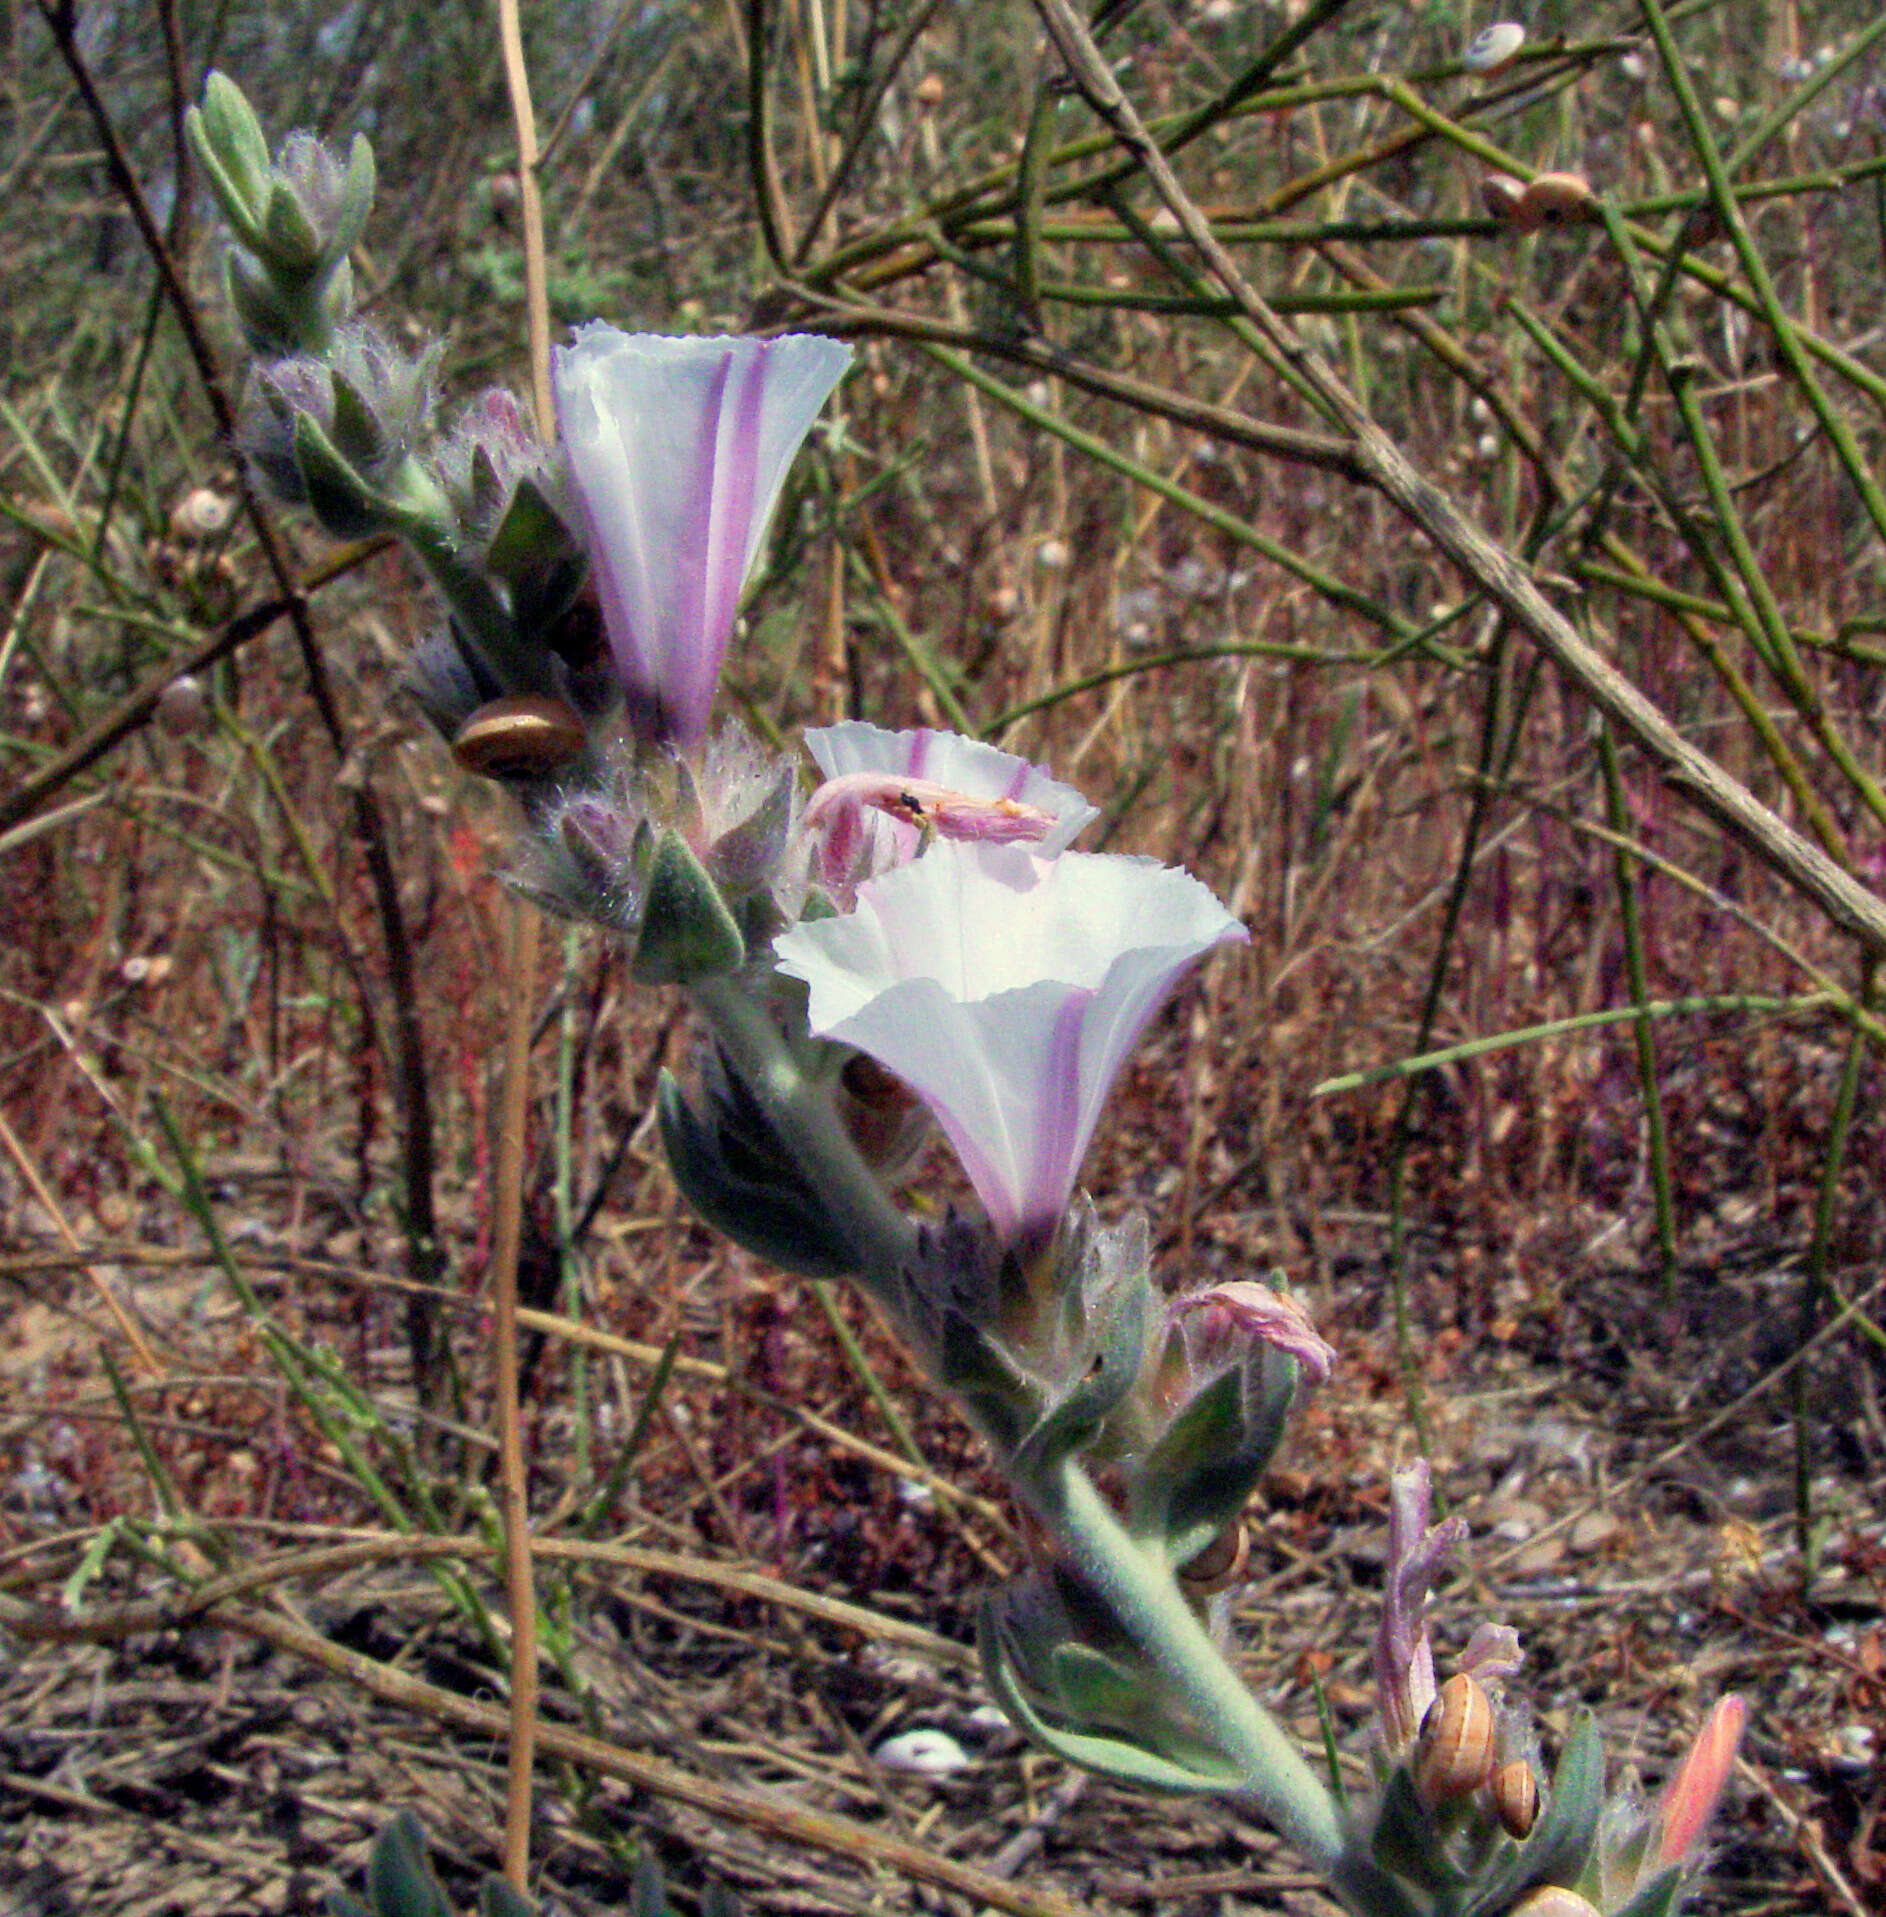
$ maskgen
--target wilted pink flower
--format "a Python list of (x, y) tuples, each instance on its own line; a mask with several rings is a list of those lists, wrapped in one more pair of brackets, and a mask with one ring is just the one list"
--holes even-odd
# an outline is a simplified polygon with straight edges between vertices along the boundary
[(854, 913), (803, 923), (774, 942), (781, 969), (808, 984), (813, 1032), (857, 1046), (907, 1083), (930, 1108), (957, 1152), (996, 1230), (1007, 1241), (1049, 1233), (1057, 1226), (1112, 1081), (1129, 1050), (1181, 975), (1210, 947), (1247, 936), (1204, 887), (1188, 875), (1141, 859), (1068, 853), (1048, 861), (1021, 847), (940, 841), (913, 862), (860, 885)]
[(1426, 1600), (1435, 1578), (1467, 1531), (1458, 1516), (1429, 1527), (1431, 1483), (1427, 1462), (1420, 1459), (1396, 1472), (1391, 1480), (1389, 1541), (1383, 1607), (1372, 1657), (1383, 1731), (1390, 1755), (1397, 1757), (1412, 1744), (1422, 1719), (1437, 1693), (1433, 1655), (1425, 1620)]
[(851, 357), (850, 347), (816, 336), (688, 338), (632, 335), (592, 323), (555, 356), (553, 375), (560, 438), (568, 457), (571, 487), (584, 521), (605, 625), (638, 735), (693, 753), (706, 734), (710, 709), (744, 585), (791, 460)]
[(1182, 1326), (1195, 1369), (1207, 1373), (1239, 1360), (1256, 1344), (1270, 1344), (1295, 1359), (1306, 1377), (1314, 1383), (1326, 1379), (1336, 1356), (1334, 1350), (1315, 1330), (1305, 1309), (1294, 1299), (1258, 1282), (1238, 1279), (1175, 1299), (1168, 1308), (1168, 1321)]
[(1032, 844), (1043, 857), (1061, 853), (1098, 813), (1077, 791), (1016, 755), (957, 734), (923, 729), (894, 732), (859, 721), (808, 731), (805, 744), (826, 779), (808, 804), (804, 822), (815, 846), (818, 876), (847, 903), (855, 883), (916, 856), (926, 824), (941, 837)]

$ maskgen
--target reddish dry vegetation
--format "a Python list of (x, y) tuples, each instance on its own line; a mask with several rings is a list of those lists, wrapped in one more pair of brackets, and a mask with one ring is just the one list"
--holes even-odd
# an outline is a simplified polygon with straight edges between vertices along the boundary
[[(312, 652), (277, 620), (61, 777), (62, 757), (274, 587), (246, 521), (192, 543), (170, 521), (191, 486), (229, 484), (210, 414), (168, 322), (132, 379), (142, 313), (109, 206), (74, 190), (91, 132), (12, 133), (25, 277), (0, 463), (0, 784), (27, 793), (1, 850), (0, 1628), (19, 1625), (0, 1696), (0, 1840), (28, 1911), (307, 1910), (394, 1805), (414, 1807), (460, 1872), (489, 1867), (502, 1738), (451, 1710), (499, 1697), (485, 1283), (505, 990), (540, 1006), (526, 1180), (527, 1416), (550, 1638), (544, 1722), (669, 1764), (659, 1776), (545, 1759), (537, 1850), (545, 1894), (573, 1909), (620, 1908), (636, 1846), (656, 1846), (687, 1899), (711, 1875), (760, 1908), (823, 1910), (965, 1895), (944, 1865), (974, 1866), (1019, 1909), (1315, 1907), (1287, 1859), (1234, 1813), (1080, 1786), (983, 1716), (968, 1644), (977, 1592), (1021, 1561), (1016, 1524), (968, 1437), (860, 1312), (729, 1251), (680, 1212), (645, 1120), (658, 1067), (688, 1064), (686, 1023), (592, 936), (548, 936), (534, 979), (509, 976), (504, 810), (425, 738), (394, 692), (400, 659), (438, 614), (395, 554), (371, 554), (311, 595)], [(1106, 440), (1219, 517), (1156, 498), (894, 341), (873, 341), (732, 669), (732, 694), (787, 726), (853, 709), (889, 725), (969, 716), (1108, 805), (1107, 843), (1191, 865), (1252, 927), (1168, 1012), (1122, 1084), (1086, 1178), (1104, 1210), (1147, 1206), (1170, 1284), (1281, 1267), (1342, 1353), (1257, 1509), (1236, 1626), (1264, 1695), (1314, 1745), (1322, 1699), (1346, 1759), (1359, 1761), (1388, 1469), (1426, 1439), (1474, 1541), (1436, 1613), (1444, 1657), (1482, 1616), (1514, 1623), (1547, 1748), (1589, 1704), (1621, 1759), (1655, 1782), (1720, 1691), (1747, 1694), (1752, 1726), (1700, 1909), (1875, 1910), (1886, 1895), (1886, 1681), (1880, 1055), (1828, 994), (1871, 990), (1851, 943), (1627, 743), (1609, 780), (1590, 703), (1372, 494), (1202, 430), (1178, 397), (1304, 426), (1301, 403), (1206, 314), (1057, 307), (1047, 330), (1071, 360), (1150, 380), (1174, 403), (1128, 410), (1045, 373), (937, 267), (886, 247), (871, 297), (987, 336), (1012, 397)], [(1369, 270), (1450, 291), (1407, 323), (1307, 320), (1428, 474), (1565, 586), (1604, 651), (1723, 767), (1802, 822), (1818, 804), (1850, 869), (1878, 876), (1877, 542), (1760, 325), (1692, 278), (1671, 308), (1708, 374), (1703, 408), (1758, 566), (1803, 648), (1804, 700), (1733, 619), (1688, 527), (1706, 480), (1670, 389), (1653, 381), (1602, 539), (1582, 546), (1553, 519), (1617, 450), (1516, 310), (1613, 394), (1631, 377), (1624, 268), (1595, 230), (1383, 241)], [(733, 43), (710, 30), (615, 48), (596, 85), (619, 109), (669, 60), (635, 167), (606, 163), (607, 114), (551, 189), (567, 233), (642, 236), (557, 260), (583, 300), (694, 326), (739, 321), (751, 284), (747, 188), (700, 144), (741, 86)], [(411, 102), (384, 114), (386, 303), (436, 301), (467, 359), (514, 342), (504, 198), (466, 187), (504, 148), (500, 115), (447, 90), (424, 167)], [(1379, 100), (1333, 129), (1305, 108), (1231, 119), (1192, 155), (1192, 187), (1227, 225), (1352, 142), (1368, 208), (1408, 219), (1474, 211), (1456, 148), (1369, 146), (1409, 124)], [(853, 175), (844, 230), (868, 233), (986, 151), (995, 83), (1029, 110), (1027, 51), (941, 24), (888, 96), (905, 116)], [(1540, 165), (1595, 155), (1624, 199), (1695, 169), (1667, 100), (1593, 57), (1498, 138)], [(1868, 260), (1852, 195), (1775, 201), (1756, 226), (1799, 327), (1836, 341)], [(1079, 202), (1043, 241), (1055, 277), (1125, 298), (1182, 281)], [(1185, 103), (1230, 54), (1187, 9), (1146, 9), (1134, 75), (1150, 105)], [(1547, 1020), (1685, 998), (1701, 1009), (1577, 1029), (1329, 1093), (1324, 1080)], [(1340, 234), (1321, 249), (1255, 251), (1267, 290), (1332, 292), (1359, 279)], [(972, 1762), (941, 1782), (886, 1775), (867, 1753), (911, 1726), (949, 1730)], [(141, 39), (103, 54), (154, 165), (162, 66)], [(394, 954), (409, 960), (432, 1134), (424, 1150), (401, 1077)], [(910, 1847), (914, 1866), (767, 1821), (782, 1799)], [(1846, 164), (1855, 136), (1804, 112), (1785, 136), (1796, 167)], [(328, 99), (282, 106), (339, 124), (368, 83), (342, 63)], [(402, 1227), (423, 1188), (438, 1206), (440, 1258), (416, 1257)], [(816, 168), (790, 107), (785, 190), (810, 205)], [(866, 1380), (900, 1407), (927, 1467), (905, 1461)], [(1013, 206), (998, 246), (965, 215), (956, 239), (1008, 271)], [(939, 1147), (912, 1190), (939, 1207), (959, 1188)], [(1451, 606), (1463, 616), (1412, 647), (1383, 630)], [(182, 256), (209, 310), (214, 246), (186, 233)], [(1870, 388), (1833, 369), (1833, 405), (1858, 420)], [(1796, 791), (1749, 713), (1767, 714), (1805, 783)], [(287, 528), (298, 579), (333, 555)], [(422, 1536), (467, 1538), (461, 1561), (419, 1556)], [(1253, 536), (1287, 548), (1317, 579), (1257, 557)]]

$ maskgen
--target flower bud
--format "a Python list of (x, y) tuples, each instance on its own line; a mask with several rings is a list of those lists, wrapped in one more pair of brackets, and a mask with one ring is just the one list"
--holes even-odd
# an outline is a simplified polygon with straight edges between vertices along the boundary
[(187, 135), (238, 244), (227, 257), (228, 293), (255, 350), (263, 352), (325, 351), (353, 308), (349, 253), (364, 228), (374, 196), (375, 170), (371, 146), (356, 135), (344, 164), (326, 147), (307, 134), (292, 134), (272, 163), (261, 127), (239, 88), (219, 73), (210, 75), (203, 102), (186, 116)]
[(333, 537), (358, 538), (385, 529), (411, 530), (424, 522), (442, 530), (453, 515), (445, 494), (411, 455), (431, 420), (434, 374), (441, 347), (408, 359), (371, 327), (357, 326), (338, 334), (325, 357), (297, 356), (275, 361), (253, 372), (244, 399), (237, 441), (263, 479), (284, 502), (307, 506)]
[(1432, 1807), (1469, 1795), (1488, 1779), (1494, 1751), (1494, 1717), (1485, 1689), (1470, 1676), (1460, 1672), (1444, 1684), (1421, 1722), (1412, 1765), (1413, 1782), (1423, 1803)]

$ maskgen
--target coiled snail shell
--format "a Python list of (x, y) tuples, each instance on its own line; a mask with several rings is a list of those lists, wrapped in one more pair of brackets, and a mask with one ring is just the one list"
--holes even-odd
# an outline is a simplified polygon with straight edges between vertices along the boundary
[(558, 699), (535, 695), (513, 695), (493, 701), (475, 710), (452, 741), (452, 755), (464, 769), (492, 779), (511, 780), (549, 777), (573, 763), (583, 753), (587, 732), (577, 711)]
[(1507, 1835), (1517, 1840), (1526, 1839), (1536, 1823), (1539, 1809), (1539, 1792), (1536, 1778), (1529, 1764), (1522, 1760), (1514, 1760), (1499, 1766), (1493, 1773), (1489, 1783), (1489, 1794), (1498, 1821)]
[(1470, 42), (1461, 59), (1466, 71), (1484, 77), (1495, 75), (1511, 65), (1526, 41), (1527, 35), (1524, 26), (1509, 21), (1490, 24)]
[(1488, 1779), (1494, 1752), (1494, 1720), (1491, 1704), (1483, 1687), (1471, 1676), (1460, 1672), (1446, 1681), (1425, 1715), (1418, 1734), (1412, 1765), (1412, 1779), (1421, 1802), (1430, 1807), (1463, 1797), (1478, 1789)]
[(1184, 1588), (1194, 1596), (1207, 1596), (1224, 1590), (1243, 1579), (1248, 1562), (1249, 1552), (1248, 1538), (1242, 1521), (1235, 1520), (1200, 1552), (1177, 1570), (1177, 1577)]

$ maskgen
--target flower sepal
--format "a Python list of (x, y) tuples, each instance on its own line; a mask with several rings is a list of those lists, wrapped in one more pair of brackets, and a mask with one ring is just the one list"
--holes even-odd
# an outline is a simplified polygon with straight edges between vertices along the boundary
[(742, 928), (710, 874), (679, 832), (667, 829), (657, 839), (642, 904), (640, 928), (631, 965), (632, 974), (639, 983), (653, 985), (684, 984), (734, 971), (746, 958), (746, 943)]
[(527, 474), (512, 481), (507, 499), (503, 494), (506, 481), (489, 452), (482, 446), (472, 448), (468, 473), (470, 519), (486, 518), (495, 525), (483, 555), (486, 567), (508, 587), (516, 621), (524, 631), (549, 631), (568, 614), (580, 594), (589, 568), (580, 541), (536, 479)]
[(1028, 1377), (970, 1311), (947, 1307), (930, 1333), (936, 1381), (956, 1397), (978, 1429), (1001, 1456), (1011, 1454), (1042, 1418), (1042, 1394), (1038, 1382)]
[(1142, 1286), (1123, 1287), (1104, 1315), (1090, 1325), (1067, 1378), (1041, 1417), (1018, 1443), (1005, 1466), (1019, 1480), (1046, 1480), (1067, 1458), (1091, 1449), (1100, 1437), (1107, 1422), (1138, 1379), (1145, 1352), (1146, 1289)]
[(1243, 1509), (1281, 1444), (1297, 1385), (1296, 1363), (1283, 1354), (1268, 1349), (1250, 1369), (1227, 1370), (1193, 1395), (1131, 1473), (1129, 1523), (1137, 1536), (1160, 1538), (1169, 1563), (1183, 1564), (1204, 1550)]
[(1183, 1566), (1205, 1551), (1235, 1522), (1276, 1452), (1305, 1374), (1314, 1382), (1326, 1375), (1334, 1355), (1299, 1304), (1279, 1287), (1236, 1279), (1171, 1300), (1138, 1389), (1118, 1420), (1127, 1479), (1129, 1526), (1141, 1540), (1157, 1540), (1171, 1565)]

